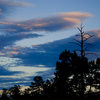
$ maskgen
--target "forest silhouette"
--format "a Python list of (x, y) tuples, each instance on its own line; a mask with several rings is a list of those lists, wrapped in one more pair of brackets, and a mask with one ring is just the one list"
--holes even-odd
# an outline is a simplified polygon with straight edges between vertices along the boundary
[(56, 66), (56, 70), (54, 74), (54, 78), (53, 78), (49, 80), (44, 81), (42, 77), (40, 76), (35, 76), (33, 80), (33, 81), (29, 87), (23, 91), (21, 91), (21, 89), (20, 85), (16, 85), (12, 87), (9, 89), (3, 89), (2, 96), (1, 94), (0, 100), (31, 100), (50, 99), (48, 100), (55, 99), (74, 99), (72, 100), (79, 99), (89, 99), (93, 98), (95, 99), (99, 97), (100, 97), (100, 58), (95, 59), (97, 60), (90, 61), (85, 57), (77, 56), (79, 55), (75, 52), (71, 53), (72, 52), (66, 50), (62, 52), (59, 57), (59, 61), (57, 61)]
[(56, 63), (56, 70), (52, 79), (49, 79), (45, 81), (43, 79), (41, 76), (35, 76), (32, 81), (30, 86), (23, 91), (22, 92), (21, 87), (20, 85), (16, 85), (8, 89), (2, 89), (2, 94), (0, 98), (0, 100), (41, 100), (41, 99), (45, 100), (60, 99), (76, 100), (80, 99), (78, 100), (84, 99), (82, 100), (89, 99), (98, 99), (100, 96), (100, 58), (90, 61), (87, 57), (85, 57), (86, 52), (85, 54), (86, 49), (84, 49), (84, 44), (88, 39), (92, 37), (92, 36), (88, 34), (88, 37), (85, 37), (86, 34), (83, 32), (83, 28), (81, 25), (81, 27), (77, 29), (79, 30), (81, 39), (79, 42), (79, 40), (75, 40), (78, 44), (80, 47), (80, 55), (76, 52), (78, 51), (70, 52), (69, 50), (65, 50), (59, 55), (59, 59)]

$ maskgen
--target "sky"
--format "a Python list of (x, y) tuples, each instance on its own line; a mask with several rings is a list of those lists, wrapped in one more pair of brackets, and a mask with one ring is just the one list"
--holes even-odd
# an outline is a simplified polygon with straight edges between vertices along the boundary
[[(100, 0), (48, 0), (0, 0), (0, 88), (6, 88), (11, 86), (15, 84), (19, 84), (23, 86), (29, 84), (32, 80), (33, 76), (40, 75), (44, 76), (45, 74), (45, 78), (52, 77), (53, 72), (54, 72), (59, 53), (65, 49), (67, 45), (64, 43), (68, 42), (68, 39), (78, 33), (77, 27), (79, 27), (81, 23), (82, 24), (84, 25), (84, 30), (88, 32), (92, 33), (96, 35), (96, 37), (95, 41), (99, 44), (100, 30), (100, 25), (99, 21), (100, 19), (100, 15), (99, 10)], [(97, 46), (95, 48), (96, 53), (98, 51), (99, 53)], [(72, 46), (71, 49), (75, 49)]]

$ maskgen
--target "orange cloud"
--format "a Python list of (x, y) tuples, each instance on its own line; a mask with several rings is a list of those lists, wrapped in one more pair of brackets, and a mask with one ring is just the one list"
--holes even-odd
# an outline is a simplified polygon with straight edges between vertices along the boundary
[(38, 27), (47, 25), (47, 23), (36, 23), (38, 24), (34, 24), (32, 25)]
[(96, 35), (100, 38), (100, 34)]
[(67, 12), (63, 13), (58, 14), (63, 17), (63, 16), (70, 17), (89, 17), (94, 16), (92, 14), (80, 12), (70, 12), (66, 13)]
[(22, 24), (17, 24), (17, 26), (25, 26)]
[(81, 21), (77, 18), (64, 17), (63, 19), (66, 21), (72, 22), (73, 23), (80, 24)]
[(95, 36), (100, 38), (100, 29), (97, 29), (92, 31), (93, 32)]
[(43, 18), (37, 19), (33, 19), (21, 22), (15, 22), (15, 24), (9, 25), (8, 24), (8, 29), (11, 28), (16, 30), (16, 34), (18, 31), (18, 33), (20, 32), (24, 32), (39, 31), (51, 31), (49, 32), (57, 31), (61, 30), (68, 29), (72, 28), (81, 23), (81, 21), (85, 21), (83, 20), (85, 19), (92, 16), (92, 14), (79, 12), (64, 12), (66, 13), (61, 13), (54, 16)]
[(32, 47), (38, 47), (38, 45), (33, 44)]
[(90, 37), (87, 33), (86, 35), (85, 33), (84, 38), (88, 39)]
[(9, 25), (10, 23), (10, 25), (14, 23), (10, 22), (0, 22), (0, 24), (3, 24), (7, 25), (5, 24)]
[(10, 51), (10, 54), (19, 54), (19, 52), (17, 51)]
[(22, 49), (19, 47), (14, 47), (11, 49), (16, 50)]

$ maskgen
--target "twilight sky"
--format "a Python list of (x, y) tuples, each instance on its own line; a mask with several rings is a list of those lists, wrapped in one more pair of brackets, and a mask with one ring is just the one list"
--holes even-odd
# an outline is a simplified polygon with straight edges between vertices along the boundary
[[(94, 41), (99, 44), (100, 30), (100, 22), (99, 24), (100, 17), (99, 8), (100, 4), (100, 0), (47, 0), (0, 0), (0, 88), (3, 88), (7, 86), (11, 86), (15, 84), (21, 84), (22, 86), (25, 85), (29, 84), (28, 82), (32, 81), (32, 77), (35, 75), (47, 75), (47, 77), (51, 77), (50, 75), (52, 74), (55, 67), (56, 62), (58, 59), (58, 54), (66, 48), (65, 40), (68, 41), (68, 38), (78, 33), (77, 27), (78, 27), (82, 22), (85, 26), (84, 30), (89, 32), (95, 34), (96, 39), (91, 42), (93, 42)], [(94, 50), (95, 52), (99, 52), (97, 46), (96, 46)], [(73, 47), (70, 48), (73, 49)]]

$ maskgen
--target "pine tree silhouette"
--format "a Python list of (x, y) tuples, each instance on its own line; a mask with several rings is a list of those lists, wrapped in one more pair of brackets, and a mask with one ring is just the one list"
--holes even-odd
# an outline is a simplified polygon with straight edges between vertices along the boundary
[(71, 97), (76, 95), (82, 97), (84, 96), (86, 89), (86, 77), (85, 77), (88, 73), (89, 72), (89, 68), (88, 59), (84, 57), (78, 56), (76, 52), (71, 53), (70, 51), (66, 51), (66, 50), (60, 54), (59, 58), (60, 62), (59, 60), (56, 65), (55, 81), (55, 83), (54, 81), (56, 89), (57, 95), (59, 95), (61, 97), (69, 97), (69, 96)]

